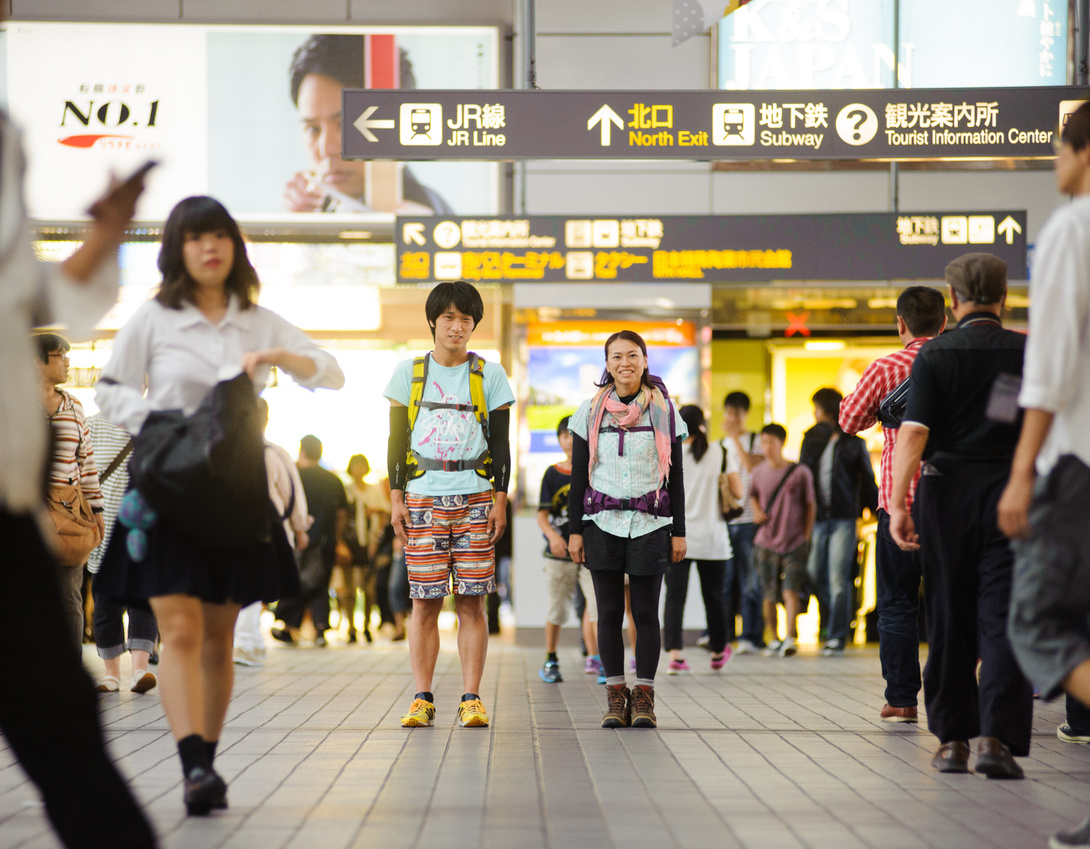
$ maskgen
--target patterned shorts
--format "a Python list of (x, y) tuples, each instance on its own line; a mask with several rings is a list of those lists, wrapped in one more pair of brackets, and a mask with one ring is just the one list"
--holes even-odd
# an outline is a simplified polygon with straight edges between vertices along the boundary
[(495, 589), (494, 573), (495, 563), (494, 549), (487, 532), (488, 515), (493, 504), (491, 491), (466, 495), (429, 496), (406, 493), (405, 498), (410, 518), (405, 551), (411, 598), (442, 598), (452, 593), (460, 595), (486, 595)]

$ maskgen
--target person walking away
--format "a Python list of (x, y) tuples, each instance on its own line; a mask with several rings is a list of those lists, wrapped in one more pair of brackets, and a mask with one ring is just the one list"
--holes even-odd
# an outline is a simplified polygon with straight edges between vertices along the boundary
[[(956, 328), (922, 345), (913, 364), (908, 404), (896, 445), (890, 516), (891, 536), (903, 550), (920, 550), (926, 606), (929, 658), (922, 674), (928, 725), (940, 744), (930, 764), (939, 772), (965, 773), (969, 771), (970, 739), (980, 736), (974, 770), (991, 778), (1018, 779), (1024, 774), (1014, 757), (1028, 755), (1031, 740), (1032, 690), (1015, 661), (1006, 632), (1013, 572), (1013, 551), (997, 525), (997, 507), (1018, 438), (1021, 415), (1016, 402), (1026, 336), (1004, 328), (1000, 319), (1007, 292), (1006, 263), (989, 253), (969, 253), (950, 262), (945, 271)], [(907, 510), (908, 490), (922, 458), (924, 463), (911, 514)]]
[(842, 393), (827, 386), (816, 391), (812, 398), (816, 424), (805, 433), (800, 452), (800, 462), (809, 468), (814, 479), (818, 513), (814, 526), (807, 569), (819, 603), (819, 617), (827, 628), (828, 638), (822, 646), (822, 656), (841, 656), (849, 640), (851, 624), (856, 607), (854, 572), (858, 559), (857, 523), (864, 510), (876, 511), (878, 503), (878, 489), (866, 444), (861, 438), (841, 431), (838, 423)]
[(707, 436), (704, 412), (696, 405), (685, 405), (678, 411), (688, 430), (683, 453), (687, 542), (686, 559), (669, 566), (665, 578), (666, 591), (663, 626), (665, 646), (670, 658), (667, 674), (677, 674), (691, 669), (682, 655), (682, 625), (691, 564), (695, 564), (699, 575), (708, 631), (711, 670), (719, 670), (728, 662), (733, 651), (728, 643), (727, 612), (722, 591), (727, 563), (732, 555), (730, 541), (720, 505), (719, 482), (720, 469), (726, 467), (730, 487), (736, 498), (742, 494), (738, 467), (729, 464), (725, 449), (717, 443), (712, 451)]
[[(893, 483), (893, 457), (910, 381), (911, 366), (924, 342), (942, 333), (946, 322), (945, 301), (939, 290), (926, 286), (911, 286), (902, 291), (897, 300), (897, 330), (903, 349), (879, 359), (866, 368), (855, 388), (840, 404), (839, 425), (848, 434), (859, 434), (881, 421), (883, 435), (876, 543), (876, 584), (880, 663), (886, 686), (886, 702), (879, 713), (885, 722), (916, 722), (918, 718), (918, 695), (922, 685), (919, 658), (919, 610), (922, 573), (917, 552), (903, 550), (894, 543), (889, 531), (889, 506)], [(918, 469), (909, 487), (907, 506), (910, 510), (919, 476)]]

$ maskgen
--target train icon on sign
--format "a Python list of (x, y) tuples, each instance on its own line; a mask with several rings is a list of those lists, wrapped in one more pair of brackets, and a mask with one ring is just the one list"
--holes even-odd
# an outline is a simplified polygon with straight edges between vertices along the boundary
[(398, 126), (400, 143), (404, 145), (426, 145), (437, 146), (443, 143), (442, 105), (438, 103), (403, 103), (400, 105)]
[(426, 135), (430, 133), (432, 124), (432, 114), (430, 109), (424, 108), (412, 109), (410, 115), (410, 123), (412, 130), (412, 137), (415, 138), (419, 135)]
[(753, 145), (755, 141), (756, 117), (754, 103), (721, 103), (713, 105), (712, 126), (712, 143), (721, 146), (746, 146)]

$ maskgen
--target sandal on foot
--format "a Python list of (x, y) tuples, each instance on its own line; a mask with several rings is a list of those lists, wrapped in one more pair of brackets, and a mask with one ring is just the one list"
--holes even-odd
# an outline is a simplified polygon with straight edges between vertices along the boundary
[(119, 692), (120, 682), (118, 678), (113, 676), (105, 676), (100, 679), (95, 688), (96, 692), (102, 693)]

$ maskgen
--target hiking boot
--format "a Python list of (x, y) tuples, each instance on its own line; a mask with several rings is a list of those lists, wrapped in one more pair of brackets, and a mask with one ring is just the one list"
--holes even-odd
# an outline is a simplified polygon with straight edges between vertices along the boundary
[(606, 690), (608, 707), (602, 721), (602, 727), (609, 728), (615, 728), (626, 727), (630, 725), (632, 692), (623, 685), (607, 685)]
[(435, 705), (423, 699), (417, 698), (412, 702), (409, 712), (401, 718), (401, 723), (402, 727), (423, 727), (432, 726), (435, 713)]
[(654, 711), (654, 689), (649, 687), (635, 686), (631, 692), (631, 727), (649, 727), (653, 728), (657, 726), (657, 722)]
[(458, 710), (459, 720), (460, 727), (487, 727), (489, 724), (489, 719), (486, 711), (480, 699), (473, 699), (461, 702)]

